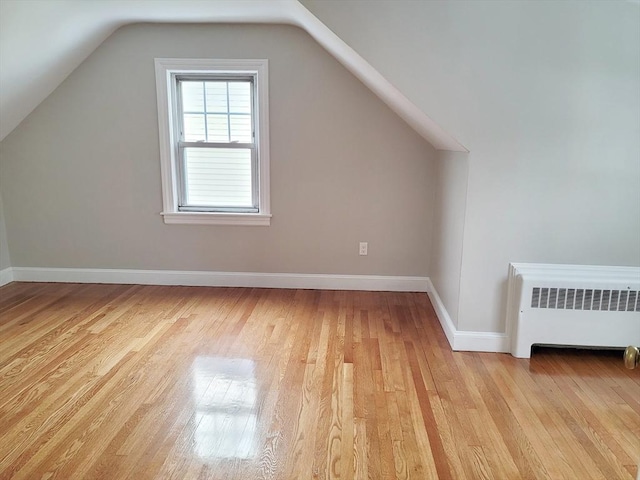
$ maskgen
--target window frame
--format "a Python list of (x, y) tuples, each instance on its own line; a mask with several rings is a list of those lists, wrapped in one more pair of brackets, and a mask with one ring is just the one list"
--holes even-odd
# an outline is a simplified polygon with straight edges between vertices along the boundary
[[(172, 86), (176, 100), (176, 104), (174, 116), (176, 164), (177, 168), (178, 211), (233, 213), (258, 213), (260, 204), (259, 193), (259, 166), (257, 162), (259, 147), (259, 139), (256, 134), (256, 97), (255, 92), (256, 80), (255, 75), (251, 74), (244, 75), (220, 73), (208, 74), (180, 74), (172, 75)], [(185, 136), (184, 117), (185, 113), (183, 95), (181, 88), (181, 83), (190, 81), (197, 82), (217, 81), (224, 82), (243, 82), (250, 83), (251, 125), (251, 134), (252, 140), (248, 143), (241, 143), (237, 141), (231, 141), (231, 128), (228, 132), (230, 142), (194, 141), (186, 141)], [(186, 149), (239, 149), (250, 150), (251, 176), (251, 206), (241, 207), (206, 206), (200, 205), (187, 205), (188, 190), (187, 185), (187, 158)], [(233, 112), (227, 112), (227, 116), (232, 116)], [(209, 115), (205, 114), (205, 124)]]
[[(268, 226), (271, 220), (269, 181), (268, 84), (268, 59), (207, 59), (155, 58), (155, 65), (159, 131), (163, 208), (161, 214), (167, 224), (259, 225)], [(258, 212), (220, 211), (180, 209), (180, 184), (183, 180), (182, 175), (181, 156), (178, 151), (180, 142), (177, 117), (179, 97), (176, 78), (185, 77), (201, 78), (208, 76), (220, 78), (226, 75), (230, 78), (253, 77), (254, 86), (253, 95), (256, 166), (252, 170), (252, 175), (256, 179), (258, 208)]]

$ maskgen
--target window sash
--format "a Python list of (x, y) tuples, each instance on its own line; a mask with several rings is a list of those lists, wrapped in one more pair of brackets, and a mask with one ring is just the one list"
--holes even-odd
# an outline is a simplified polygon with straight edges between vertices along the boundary
[[(178, 158), (177, 167), (177, 174), (179, 182), (178, 197), (178, 210), (195, 212), (199, 211), (212, 212), (259, 213), (258, 163), (257, 150), (255, 144), (221, 144), (187, 143), (178, 143), (176, 157)], [(241, 206), (217, 205), (219, 206), (203, 205), (188, 202), (187, 179), (187, 160), (186, 149), (222, 149), (246, 149), (250, 150), (250, 161), (251, 173), (250, 177), (251, 185), (251, 205)]]
[[(206, 107), (206, 94), (203, 101), (205, 109), (205, 112), (196, 112), (204, 114), (206, 124), (208, 115), (224, 115), (228, 117), (228, 122), (232, 115), (238, 115), (242, 116), (249, 115), (251, 119), (251, 143), (256, 143), (256, 96), (255, 91), (256, 89), (255, 74), (248, 74), (244, 76), (219, 74), (218, 73), (209, 75), (197, 74), (192, 75), (180, 74), (173, 75), (173, 83), (175, 103), (174, 108), (176, 116), (174, 124), (177, 128), (176, 137), (180, 143), (185, 141), (184, 115), (192, 112), (184, 111), (181, 83), (186, 82), (204, 82), (249, 83), (250, 105), (250, 113), (230, 111), (230, 105), (227, 105), (228, 109), (226, 112), (208, 111)], [(211, 143), (240, 143), (233, 141), (227, 142), (208, 142)], [(208, 137), (208, 133), (205, 128), (205, 136)], [(227, 135), (231, 136), (231, 131), (229, 130)]]

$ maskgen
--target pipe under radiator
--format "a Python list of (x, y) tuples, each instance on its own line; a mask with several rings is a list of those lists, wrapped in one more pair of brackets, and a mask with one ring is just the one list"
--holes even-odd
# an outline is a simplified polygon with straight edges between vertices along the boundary
[(640, 363), (640, 349), (635, 346), (628, 346), (625, 350), (623, 358), (626, 368), (631, 369), (635, 369)]

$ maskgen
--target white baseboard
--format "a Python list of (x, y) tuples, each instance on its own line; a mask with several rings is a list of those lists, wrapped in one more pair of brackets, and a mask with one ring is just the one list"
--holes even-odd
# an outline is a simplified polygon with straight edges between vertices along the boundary
[(511, 351), (509, 337), (506, 333), (490, 332), (459, 331), (455, 326), (442, 301), (430, 279), (427, 279), (429, 297), (445, 334), (450, 344), (451, 348), (455, 351), (507, 352)]
[(0, 286), (3, 286), (13, 281), (14, 281), (13, 273), (13, 269), (10, 267), (0, 270)]
[(381, 291), (427, 292), (428, 277), (383, 276), (273, 273), (221, 272), (197, 271), (142, 270), (114, 269), (37, 268), (26, 267), (12, 267), (12, 281), (39, 282), (140, 284), (151, 285), (211, 286), (234, 287), (304, 289), (353, 290)]
[(428, 280), (428, 295), (447, 339), (452, 349), (454, 349), (456, 328), (443, 303), (430, 279)]

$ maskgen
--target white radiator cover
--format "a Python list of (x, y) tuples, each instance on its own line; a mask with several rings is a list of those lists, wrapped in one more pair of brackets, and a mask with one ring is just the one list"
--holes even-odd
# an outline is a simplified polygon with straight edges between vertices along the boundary
[(625, 347), (629, 345), (640, 345), (640, 267), (615, 267), (511, 263), (509, 268), (506, 328), (511, 340), (511, 352), (514, 357), (529, 358), (533, 344), (596, 347)]

